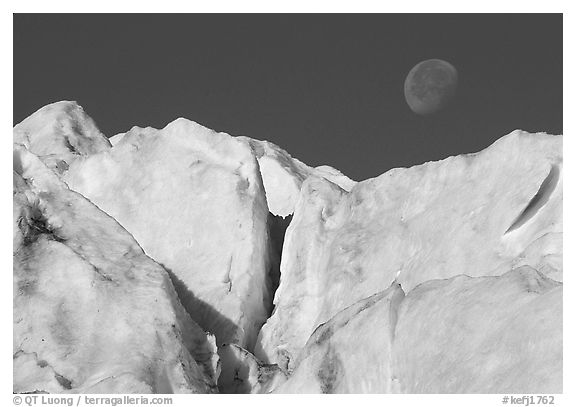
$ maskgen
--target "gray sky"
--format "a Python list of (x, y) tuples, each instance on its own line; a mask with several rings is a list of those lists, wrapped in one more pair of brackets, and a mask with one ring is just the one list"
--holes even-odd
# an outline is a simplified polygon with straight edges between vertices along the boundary
[[(178, 117), (185, 117), (219, 131), (272, 141), (310, 165), (330, 164), (356, 180), (377, 176), (390, 168), (410, 166), (456, 154), (478, 151), (516, 128), (562, 134), (562, 14), (436, 14), (272, 15), (266, 14), (220, 15), (66, 14), (32, 15), (14, 15), (14, 125), (45, 104), (60, 100), (77, 100), (107, 136), (131, 129), (132, 125), (162, 127)], [(423, 118), (412, 113), (404, 100), (403, 86), (406, 73), (419, 61), (431, 58), (446, 59), (458, 69), (460, 84), (453, 102), (438, 114)]]

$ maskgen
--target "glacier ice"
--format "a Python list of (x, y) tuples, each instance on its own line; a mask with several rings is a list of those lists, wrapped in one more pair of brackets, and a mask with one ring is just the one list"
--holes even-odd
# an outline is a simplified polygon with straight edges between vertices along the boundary
[(77, 158), (104, 151), (111, 147), (109, 140), (99, 131), (94, 122), (84, 111), (81, 107), (74, 102), (62, 101), (45, 106), (14, 127), (13, 132), (13, 140), (15, 144), (23, 145), (30, 151), (40, 157), (45, 164), (56, 171), (62, 173), (67, 170), (69, 165)]
[(289, 379), (273, 390), (279, 393), (395, 393), (396, 382), (392, 370), (392, 353), (397, 309), (404, 297), (404, 292), (398, 284), (394, 284), (388, 289), (357, 302), (341, 311), (328, 321), (316, 328), (308, 340), (296, 363), (297, 366)]
[(562, 284), (548, 278), (529, 266), (524, 266), (495, 277), (470, 277), (462, 275), (443, 280), (434, 280), (421, 284), (409, 293), (399, 307), (393, 351), (393, 371), (403, 393), (562, 393)]
[(33, 154), (22, 148), (16, 148), (14, 156), (14, 326), (13, 343), (15, 392), (130, 393), (203, 393), (215, 391), (218, 374), (218, 360), (214, 338), (206, 335), (183, 310), (165, 270), (145, 255), (134, 239), (115, 221), (79, 194), (70, 190)]
[(426, 281), (406, 295), (398, 284), (346, 308), (314, 331), (300, 354), (291, 377), (274, 390), (280, 393), (522, 393), (528, 390), (537, 393), (562, 393), (562, 293), (561, 284), (544, 276), (527, 265), (496, 277), (469, 277), (461, 275), (449, 279)]
[(235, 344), (225, 344), (220, 347), (218, 351), (222, 365), (229, 367), (222, 370), (219, 381), (219, 388), (228, 393), (236, 393), (240, 394), (247, 393), (255, 394), (272, 392), (287, 380), (287, 376), (284, 370), (283, 370), (275, 364), (266, 364), (261, 362), (252, 354), (248, 351)]
[(356, 182), (329, 166), (310, 167), (273, 143), (215, 132), (187, 119), (177, 119), (161, 129), (135, 127), (107, 139), (80, 106), (73, 102), (59, 102), (44, 107), (14, 127), (14, 391), (83, 392), (370, 393), (553, 393), (562, 391), (562, 136), (514, 131), (482, 151), (406, 168), (393, 169), (375, 178)]
[(112, 146), (116, 145), (125, 135), (127, 133), (119, 133), (109, 138), (109, 141)]
[(473, 277), (499, 274), (519, 265), (529, 265), (557, 280), (561, 280), (562, 189), (562, 137), (515, 131), (479, 153), (454, 157), (409, 168), (394, 169), (376, 178), (360, 182), (348, 192), (323, 178), (309, 177), (304, 181), (293, 219), (287, 230), (282, 258), (280, 285), (276, 293), (274, 313), (261, 330), (255, 354), (268, 363), (277, 363), (289, 371), (302, 348), (316, 327), (330, 319), (340, 310), (389, 287), (394, 282), (400, 283), (406, 292), (428, 280), (449, 278), (460, 273)]
[(336, 169), (328, 166), (321, 166), (313, 168), (292, 157), (289, 153), (270, 142), (256, 140), (245, 137), (239, 137), (250, 144), (258, 161), (267, 199), (268, 208), (273, 215), (284, 217), (292, 215), (299, 197), (303, 182), (310, 176), (317, 176), (331, 181), (347, 191), (351, 190), (356, 183)]
[(62, 178), (72, 189), (81, 193), (114, 218), (134, 236), (146, 253), (166, 267), (170, 271), (181, 300), (192, 317), (205, 329), (215, 334), (219, 343), (236, 343), (249, 349), (253, 346), (258, 330), (267, 318), (270, 306), (268, 273), (269, 269), (267, 223), (268, 211), (257, 162), (248, 145), (226, 134), (214, 132), (191, 121), (178, 119), (161, 130), (135, 127), (129, 131), (107, 151), (75, 161)]

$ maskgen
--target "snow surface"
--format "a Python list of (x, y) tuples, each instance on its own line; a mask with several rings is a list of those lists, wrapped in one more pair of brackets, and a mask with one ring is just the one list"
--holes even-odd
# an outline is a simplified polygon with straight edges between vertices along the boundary
[(79, 194), (69, 190), (38, 158), (24, 149), (17, 147), (14, 152), (14, 324), (13, 344), (14, 364), (14, 392), (87, 393), (202, 393), (214, 391), (218, 374), (217, 357), (214, 338), (207, 336), (190, 318), (181, 305), (165, 270), (145, 255), (134, 239), (115, 221)]
[(255, 355), (268, 363), (276, 363), (290, 371), (300, 351), (316, 327), (333, 317), (338, 311), (387, 288), (396, 280), (407, 293), (420, 283), (434, 279), (443, 279), (462, 274), (473, 276), (497, 275), (519, 265), (529, 265), (561, 282), (562, 230), (562, 137), (516, 131), (499, 140), (482, 152), (454, 157), (409, 168), (394, 169), (376, 178), (358, 183), (349, 193), (325, 179), (312, 177), (306, 179), (291, 223), (287, 230), (282, 257), (280, 285), (276, 293), (274, 313), (261, 330)]

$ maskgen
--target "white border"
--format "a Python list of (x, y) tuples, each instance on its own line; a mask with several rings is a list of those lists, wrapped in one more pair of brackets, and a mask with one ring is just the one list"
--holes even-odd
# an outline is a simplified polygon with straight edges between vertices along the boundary
[[(13, 35), (12, 13), (47, 12), (231, 12), (386, 12), (513, 12), (564, 12), (564, 127), (564, 148), (566, 179), (564, 186), (564, 248), (565, 289), (564, 306), (564, 394), (557, 398), (556, 405), (575, 405), (574, 344), (576, 340), (574, 333), (574, 275), (574, 218), (573, 211), (576, 206), (574, 195), (574, 105), (571, 100), (574, 89), (572, 74), (574, 70), (574, 22), (569, 1), (488, 1), (476, 2), (471, 6), (464, 1), (431, 1), (415, 0), (395, 3), (354, 0), (350, 1), (293, 1), (288, 2), (260, 1), (206, 1), (201, 4), (193, 1), (134, 1), (126, 2), (106, 0), (96, 2), (68, 1), (11, 1), (2, 12), (1, 31), (2, 55), (8, 56), (1, 61), (4, 98), (0, 112), (5, 133), (2, 140), (2, 167), (0, 171), (1, 195), (2, 264), (3, 280), (1, 297), (2, 325), (6, 328), (0, 337), (2, 341), (0, 365), (2, 370), (0, 405), (12, 406), (12, 361), (8, 351), (12, 333), (12, 292), (11, 276), (12, 260), (9, 251), (11, 246), (9, 213), (12, 203), (8, 192), (12, 181), (7, 167), (11, 164), (8, 145), (11, 141), (12, 115), (12, 54)], [(385, 402), (394, 405), (490, 406), (500, 405), (501, 396), (497, 395), (413, 395), (291, 396), (274, 396), (274, 400), (267, 397), (222, 395), (216, 396), (200, 396), (193, 399), (195, 403), (226, 403), (258, 405), (272, 402), (281, 406), (296, 403), (364, 403), (382, 406)], [(174, 405), (190, 405), (192, 399), (188, 396), (174, 396)], [(525, 27), (529, 29), (539, 30), (539, 27)]]
[(10, 12), (25, 13), (35, 12), (48, 13), (64, 13), (109, 12), (124, 13), (128, 12), (165, 13), (179, 13), (183, 12), (206, 13), (224, 12), (229, 13), (406, 13), (414, 12), (423, 13), (452, 13), (456, 12), (467, 13), (473, 12), (502, 13), (512, 13), (527, 12), (534, 13), (549, 12), (560, 13), (566, 10), (569, 1), (516, 0), (508, 1), (492, 1), (471, 2), (452, 0), (442, 0), (432, 1), (422, 0), (400, 1), (348, 0), (301, 0), (281, 1), (259, 0), (225, 0), (203, 1), (167, 0), (157, 1), (143, 0), (139, 1), (103, 0), (91, 2), (85, 2), (74, 0), (45, 1), (39, 0), (17, 1), (11, 0)]

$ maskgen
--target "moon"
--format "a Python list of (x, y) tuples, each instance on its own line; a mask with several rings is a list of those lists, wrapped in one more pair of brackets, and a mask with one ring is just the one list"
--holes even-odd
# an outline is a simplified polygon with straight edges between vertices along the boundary
[(429, 59), (419, 63), (412, 68), (405, 79), (404, 88), (404, 93), (406, 101), (411, 110), (417, 114), (422, 115), (430, 115), (436, 113), (446, 106), (455, 94), (458, 82), (458, 74), (456, 68), (448, 62), (438, 59)]

